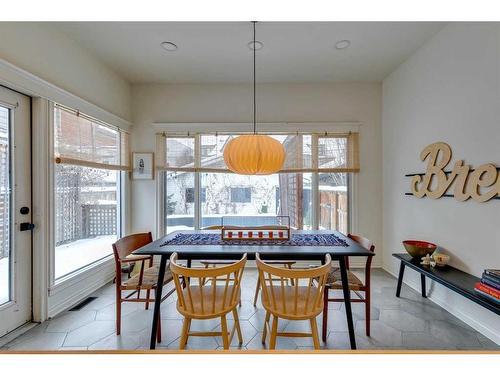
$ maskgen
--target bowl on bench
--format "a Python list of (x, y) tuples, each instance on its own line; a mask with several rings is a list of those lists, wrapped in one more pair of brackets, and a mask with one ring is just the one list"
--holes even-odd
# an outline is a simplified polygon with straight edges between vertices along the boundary
[(413, 257), (424, 257), (427, 255), (431, 255), (437, 249), (437, 245), (429, 242), (417, 240), (404, 240), (403, 244), (407, 252)]

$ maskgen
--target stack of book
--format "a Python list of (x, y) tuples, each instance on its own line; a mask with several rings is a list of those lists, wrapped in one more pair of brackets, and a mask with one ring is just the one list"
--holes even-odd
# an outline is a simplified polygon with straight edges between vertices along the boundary
[(500, 304), (500, 270), (486, 269), (482, 275), (481, 281), (475, 284), (475, 291), (491, 301)]

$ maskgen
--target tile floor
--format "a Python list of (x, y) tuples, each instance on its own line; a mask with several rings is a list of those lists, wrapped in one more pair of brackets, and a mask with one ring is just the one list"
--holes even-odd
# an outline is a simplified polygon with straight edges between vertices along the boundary
[[(358, 349), (427, 349), (500, 350), (497, 345), (429, 300), (424, 298), (407, 286), (403, 286), (402, 298), (395, 298), (396, 280), (383, 270), (375, 269), (372, 273), (372, 330), (370, 338), (365, 335), (364, 308), (362, 304), (353, 304), (353, 313)], [(123, 303), (122, 333), (119, 337), (115, 333), (115, 323), (114, 284), (108, 284), (93, 294), (96, 299), (78, 311), (68, 311), (32, 329), (0, 349), (5, 350), (85, 350), (148, 349), (152, 310), (145, 311), (142, 303)], [(264, 349), (259, 335), (262, 330), (265, 313), (260, 304), (255, 308), (252, 303), (257, 276), (255, 269), (246, 269), (242, 284), (242, 305), (239, 310), (244, 341), (243, 346), (238, 346), (236, 336), (231, 344), (231, 350)], [(176, 310), (175, 297), (171, 296), (161, 305), (162, 319), (162, 341), (157, 349), (177, 349), (183, 320)], [(327, 342), (321, 344), (324, 349), (349, 349), (344, 304), (330, 304)], [(205, 337), (191, 337), (186, 349), (221, 349), (221, 338)], [(277, 349), (312, 349), (312, 340), (308, 338), (290, 338), (278, 337)], [(308, 322), (282, 320), (278, 329), (288, 331), (309, 330)], [(217, 330), (219, 325), (217, 320), (193, 321), (191, 330)], [(321, 328), (321, 315), (317, 325)]]

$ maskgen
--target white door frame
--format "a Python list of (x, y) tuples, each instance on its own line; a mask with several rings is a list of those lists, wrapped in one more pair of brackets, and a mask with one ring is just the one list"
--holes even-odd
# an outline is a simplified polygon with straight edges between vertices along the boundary
[[(9, 109), (9, 167), (10, 173), (9, 230), (10, 252), (9, 256), (10, 300), (0, 306), (0, 337), (32, 320), (32, 235), (31, 230), (20, 232), (20, 226), (22, 222), (30, 223), (32, 219), (31, 190), (31, 103), (29, 97), (6, 88), (0, 86), (0, 105)], [(23, 205), (29, 208), (29, 213), (21, 214), (20, 209)]]

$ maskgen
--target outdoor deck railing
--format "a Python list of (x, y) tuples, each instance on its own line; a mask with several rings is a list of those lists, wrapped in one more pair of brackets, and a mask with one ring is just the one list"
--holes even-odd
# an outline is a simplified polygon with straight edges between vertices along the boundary
[[(56, 226), (57, 230), (56, 237), (56, 246), (81, 239), (90, 238), (98, 236), (117, 234), (117, 209), (116, 204), (85, 204), (79, 206), (80, 215), (65, 215), (64, 210), (55, 216), (57, 221), (61, 224)], [(79, 208), (77, 207), (71, 207), (72, 210)]]

